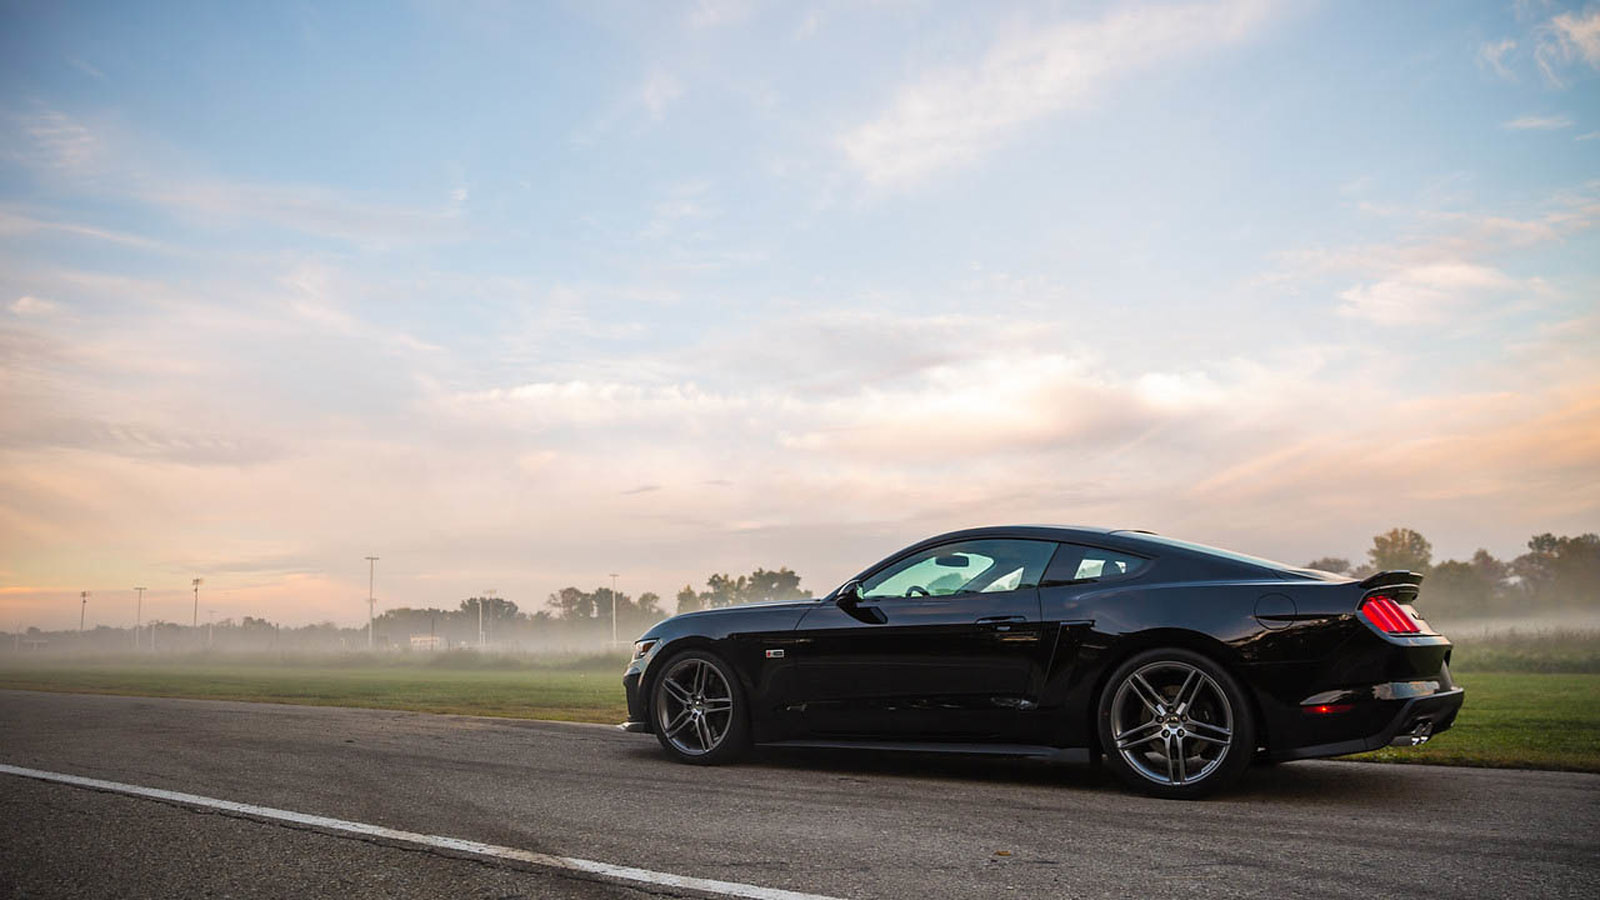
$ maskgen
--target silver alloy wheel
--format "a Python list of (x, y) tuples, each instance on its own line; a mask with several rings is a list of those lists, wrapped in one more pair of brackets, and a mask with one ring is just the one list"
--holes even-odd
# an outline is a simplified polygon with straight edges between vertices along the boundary
[(1234, 714), (1226, 694), (1214, 679), (1195, 666), (1176, 660), (1160, 660), (1141, 667), (1127, 676), (1118, 687), (1110, 709), (1111, 731), (1116, 751), (1133, 770), (1154, 783), (1174, 786), (1198, 783), (1212, 774), (1225, 760), (1233, 745)]
[(733, 721), (734, 701), (731, 687), (716, 666), (701, 658), (689, 657), (678, 662), (662, 676), (657, 695), (656, 722), (660, 734), (678, 751), (687, 756), (700, 756), (715, 750), (726, 738)]

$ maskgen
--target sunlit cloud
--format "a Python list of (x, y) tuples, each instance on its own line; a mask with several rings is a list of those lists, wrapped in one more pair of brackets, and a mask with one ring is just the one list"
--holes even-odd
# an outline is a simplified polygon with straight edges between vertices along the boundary
[(0, 209), (0, 237), (10, 237), (26, 235), (58, 235), (72, 237), (86, 237), (111, 243), (146, 249), (161, 249), (163, 245), (157, 241), (137, 235), (69, 222), (51, 221), (22, 213)]
[(694, 0), (689, 20), (692, 27), (699, 28), (714, 28), (736, 23), (744, 19), (751, 13), (752, 7), (750, 0)]
[(680, 80), (669, 73), (658, 71), (650, 75), (640, 89), (639, 98), (652, 120), (659, 121), (663, 119), (669, 107), (676, 103), (684, 95), (684, 88)]
[(1343, 314), (1389, 325), (1411, 325), (1440, 322), (1483, 295), (1498, 295), (1518, 287), (1518, 282), (1495, 268), (1457, 261), (1432, 263), (1395, 270), (1379, 281), (1346, 290), (1339, 295), (1343, 303), (1339, 309)]
[[(1403, 522), (1425, 531), (1442, 557), (1484, 546), (1506, 556), (1534, 532), (1595, 530), (1600, 326), (1595, 309), (1600, 183), (1587, 175), (1586, 107), (1552, 91), (1535, 65), (1572, 84), (1590, 77), (1585, 11), (1501, 10), (1467, 41), (1450, 12), (1275, 5), (1108, 2), (1052, 20), (999, 19), (991, 5), (845, 4), (816, 9), (693, 3), (654, 13), (545, 4), (458, 28), (444, 13), (377, 54), (327, 60), (233, 53), (234, 66), (197, 72), (207, 90), (144, 93), (170, 65), (107, 18), (62, 7), (84, 46), (125, 46), (103, 79), (60, 62), (78, 49), (45, 45), (0, 104), (0, 625), (76, 626), (78, 590), (93, 590), (89, 623), (126, 624), (139, 583), (154, 617), (189, 622), (192, 577), (205, 577), (201, 608), (299, 623), (364, 621), (368, 555), (376, 555), (379, 607), (452, 605), (492, 585), (528, 610), (565, 584), (670, 592), (715, 572), (790, 565), (820, 592), (882, 553), (941, 529), (1021, 520), (1146, 527), (1293, 561), (1356, 551), (1374, 531)], [(256, 39), (225, 15), (192, 24), (214, 47), (239, 49)], [(1392, 42), (1329, 45), (1328, 33), (1387, 28), (1416, 52), (1395, 58)], [(419, 58), (443, 60), (420, 91), (403, 74)], [(1018, 153), (1034, 134), (1049, 134), (1049, 153)], [(563, 42), (573, 53), (536, 52), (534, 37)]]
[(22, 152), (28, 162), (50, 169), (73, 174), (84, 174), (97, 169), (102, 162), (105, 152), (104, 143), (100, 136), (75, 118), (55, 110), (42, 110), (19, 118), (20, 130), (30, 138), (32, 146)]
[(1503, 123), (1502, 127), (1508, 130), (1524, 130), (1545, 131), (1560, 130), (1572, 127), (1574, 123), (1572, 119), (1566, 116), (1522, 116)]
[(1600, 70), (1600, 6), (1591, 5), (1580, 12), (1563, 12), (1553, 17), (1538, 30), (1538, 42), (1535, 52), (1535, 59), (1547, 81), (1560, 87), (1565, 84), (1562, 69), (1573, 64), (1580, 63)]
[(1507, 64), (1507, 56), (1516, 49), (1517, 43), (1514, 39), (1506, 38), (1501, 40), (1482, 44), (1477, 57), (1480, 65), (1489, 70), (1502, 79), (1513, 81), (1517, 78)]
[(996, 41), (980, 63), (930, 72), (899, 89), (888, 111), (840, 136), (839, 145), (852, 165), (871, 183), (903, 186), (945, 169), (969, 164), (1012, 138), (1033, 121), (1093, 102), (1117, 80), (1177, 59), (1214, 52), (1252, 38), (1268, 20), (1273, 4), (1259, 0), (1234, 0), (1222, 3), (1117, 8), (1097, 21), (1073, 21), (1013, 34)]
[(59, 306), (51, 301), (32, 296), (24, 295), (13, 302), (9, 307), (10, 311), (15, 315), (25, 317), (51, 316), (57, 312)]

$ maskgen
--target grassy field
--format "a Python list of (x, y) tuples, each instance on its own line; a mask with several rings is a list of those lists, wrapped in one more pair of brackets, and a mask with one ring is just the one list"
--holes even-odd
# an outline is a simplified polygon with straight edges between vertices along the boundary
[(1458, 675), (1457, 680), (1467, 690), (1467, 700), (1453, 728), (1420, 748), (1388, 748), (1350, 758), (1359, 760), (1514, 768), (1532, 768), (1600, 772), (1600, 674), (1548, 674), (1475, 672)]
[(620, 677), (625, 661), (607, 657), (581, 659), (553, 665), (517, 665), (490, 657), (487, 665), (472, 667), (454, 666), (357, 664), (336, 660), (293, 666), (280, 663), (198, 661), (167, 663), (119, 661), (0, 665), (0, 688), (412, 710), (421, 712), (617, 723), (627, 718)]
[[(619, 679), (625, 660), (611, 655), (541, 661), (469, 654), (378, 663), (364, 656), (291, 660), (220, 661), (201, 658), (176, 661), (122, 660), (0, 663), (0, 688), (344, 706), (605, 723), (622, 722), (626, 711)], [(1366, 760), (1600, 772), (1600, 673), (1491, 672), (1472, 670), (1457, 674), (1469, 698), (1454, 728), (1421, 749), (1386, 749), (1352, 758)]]
[(1452, 672), (1465, 672), (1600, 673), (1600, 632), (1559, 629), (1538, 631), (1508, 631), (1489, 636), (1466, 634), (1454, 638), (1455, 646), (1452, 655)]

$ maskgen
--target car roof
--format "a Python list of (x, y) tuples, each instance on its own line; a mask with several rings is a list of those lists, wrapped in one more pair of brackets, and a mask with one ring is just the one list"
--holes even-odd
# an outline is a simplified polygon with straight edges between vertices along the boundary
[(1109, 528), (1092, 526), (1039, 524), (1022, 524), (969, 528), (934, 536), (918, 542), (909, 550), (954, 540), (1008, 537), (1083, 543), (1150, 556), (1176, 556), (1226, 562), (1230, 565), (1244, 565), (1254, 569), (1282, 572), (1296, 571), (1292, 566), (1223, 549), (1168, 538), (1144, 529)]
[(1030, 537), (1054, 540), (1092, 539), (1127, 533), (1136, 533), (1131, 530), (1090, 526), (1043, 524), (1018, 524), (968, 528), (933, 536), (918, 542), (918, 545), (941, 541), (993, 537)]

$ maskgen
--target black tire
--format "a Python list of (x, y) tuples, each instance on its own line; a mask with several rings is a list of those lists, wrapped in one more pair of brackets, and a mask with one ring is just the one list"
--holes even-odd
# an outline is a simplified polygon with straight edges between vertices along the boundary
[(1118, 667), (1107, 682), (1098, 703), (1097, 728), (1106, 766), (1128, 787), (1154, 796), (1173, 799), (1198, 799), (1233, 784), (1250, 765), (1255, 754), (1255, 726), (1251, 706), (1238, 683), (1223, 667), (1201, 653), (1179, 648), (1158, 648), (1136, 654)]
[(654, 731), (663, 748), (679, 761), (699, 765), (716, 765), (733, 761), (745, 753), (749, 745), (748, 709), (742, 684), (730, 665), (710, 651), (696, 648), (677, 653), (666, 661), (652, 687), (650, 712)]

